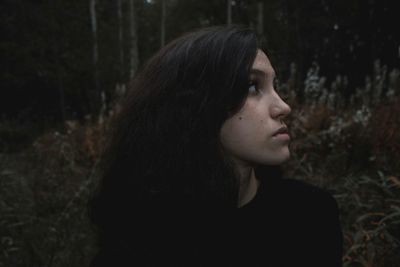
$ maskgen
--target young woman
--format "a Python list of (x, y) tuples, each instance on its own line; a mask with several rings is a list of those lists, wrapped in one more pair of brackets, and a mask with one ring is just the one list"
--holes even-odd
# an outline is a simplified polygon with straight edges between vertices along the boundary
[(111, 127), (110, 138), (102, 160), (102, 179), (96, 194), (92, 200), (90, 217), (99, 230), (99, 250), (91, 266), (297, 266), (318, 267), (341, 266), (342, 238), (337, 205), (333, 197), (323, 190), (300, 181), (281, 177), (280, 165), (290, 158), (288, 129), (284, 120), (291, 110), (278, 94), (274, 85), (275, 72), (266, 54), (260, 47), (252, 30), (239, 26), (202, 28), (172, 41), (151, 58), (134, 80)]

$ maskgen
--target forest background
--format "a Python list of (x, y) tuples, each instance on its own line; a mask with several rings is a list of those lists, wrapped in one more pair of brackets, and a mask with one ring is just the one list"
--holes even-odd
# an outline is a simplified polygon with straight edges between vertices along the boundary
[(398, 13), (394, 1), (358, 0), (299, 0), (213, 0), (207, 1), (185, 0), (74, 0), (5, 0), (0, 3), (0, 202), (0, 266), (87, 266), (96, 248), (93, 229), (86, 217), (86, 201), (97, 180), (96, 167), (109, 120), (118, 108), (118, 100), (123, 98), (127, 85), (148, 58), (164, 44), (183, 33), (199, 27), (226, 24), (244, 24), (254, 28), (267, 47), (267, 52), (278, 74), (279, 92), (290, 104), (293, 111), (288, 120), (293, 141), (291, 145), (292, 158), (284, 167), (287, 176), (308, 181), (332, 192), (338, 202), (344, 235), (344, 266), (398, 267), (400, 263), (400, 115), (400, 38)]

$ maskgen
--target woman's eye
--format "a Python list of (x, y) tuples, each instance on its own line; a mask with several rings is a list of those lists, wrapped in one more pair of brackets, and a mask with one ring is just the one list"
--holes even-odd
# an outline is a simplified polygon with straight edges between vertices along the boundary
[(257, 83), (252, 81), (249, 82), (249, 86), (248, 89), (249, 87), (249, 92), (252, 93), (257, 93), (258, 91), (257, 87)]

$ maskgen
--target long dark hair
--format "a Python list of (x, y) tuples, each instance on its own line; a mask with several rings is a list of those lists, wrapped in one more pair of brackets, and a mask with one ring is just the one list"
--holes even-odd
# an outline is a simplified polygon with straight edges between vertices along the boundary
[(101, 181), (94, 197), (91, 202), (90, 217), (99, 228), (102, 236), (117, 234), (132, 226), (131, 215), (140, 211), (151, 210), (155, 212), (160, 206), (179, 208), (190, 203), (190, 208), (202, 210), (215, 209), (225, 210), (237, 208), (238, 200), (238, 176), (235, 172), (232, 164), (221, 149), (219, 134), (223, 122), (242, 107), (248, 93), (248, 78), (250, 68), (256, 56), (258, 45), (255, 33), (250, 29), (240, 26), (220, 26), (200, 29), (177, 38), (164, 47), (151, 58), (133, 81), (122, 104), (121, 109), (111, 124), (109, 142), (101, 160)]

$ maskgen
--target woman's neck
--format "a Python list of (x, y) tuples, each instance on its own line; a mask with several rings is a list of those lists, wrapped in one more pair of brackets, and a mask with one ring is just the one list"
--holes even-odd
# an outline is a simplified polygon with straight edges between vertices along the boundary
[(259, 185), (259, 181), (256, 177), (255, 175), (254, 168), (252, 167), (243, 167), (239, 169), (240, 176), (240, 180), (239, 197), (238, 206), (239, 208), (243, 206), (248, 203), (256, 196)]

